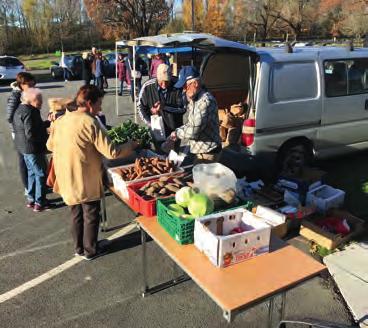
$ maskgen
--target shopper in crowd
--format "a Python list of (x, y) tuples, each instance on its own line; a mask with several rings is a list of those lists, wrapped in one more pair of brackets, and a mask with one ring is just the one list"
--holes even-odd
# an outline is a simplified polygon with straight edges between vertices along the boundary
[(83, 61), (82, 66), (82, 78), (84, 82), (84, 85), (89, 85), (92, 78), (92, 65), (91, 58), (88, 52), (83, 52), (82, 57)]
[(66, 204), (70, 206), (72, 223), (72, 233), (76, 255), (84, 256), (88, 261), (102, 254), (104, 251), (98, 247), (97, 243), (100, 215), (100, 200), (104, 191), (102, 177), (103, 173), (102, 164), (102, 157), (112, 159), (131, 155), (138, 144), (132, 141), (118, 147), (113, 145), (105, 132), (100, 126), (95, 117), (101, 110), (102, 101), (104, 94), (99, 88), (91, 85), (81, 87), (76, 96), (76, 110), (71, 112), (68, 111), (54, 122), (47, 145), (48, 149), (53, 152), (55, 174), (57, 182), (53, 190), (60, 194)]
[(32, 208), (35, 212), (39, 212), (49, 208), (46, 198), (46, 159), (45, 159), (47, 135), (46, 126), (41, 117), (40, 110), (42, 106), (42, 95), (40, 89), (34, 88), (30, 88), (22, 93), (22, 102), (19, 106), (14, 115), (13, 121), (13, 125), (15, 136), (15, 144), (18, 151), (23, 154), (28, 172), (27, 207)]
[[(6, 116), (7, 120), (10, 125), (11, 132), (13, 141), (14, 139), (14, 130), (12, 124), (14, 115), (17, 109), (21, 102), (21, 95), (23, 91), (26, 91), (30, 88), (34, 87), (36, 83), (35, 78), (33, 75), (27, 72), (22, 72), (17, 74), (16, 81), (11, 84), (12, 91), (7, 101)], [(21, 178), (25, 191), (25, 195), (27, 195), (28, 183), (28, 172), (27, 167), (25, 163), (23, 154), (18, 151), (17, 150), (19, 171)]]
[(67, 82), (69, 81), (70, 75), (69, 68), (68, 68), (66, 59), (65, 52), (63, 52), (61, 53), (60, 66), (63, 70), (63, 74), (65, 82)]
[[(183, 116), (185, 112), (183, 105), (181, 89), (175, 88), (174, 83), (169, 66), (165, 64), (160, 64), (157, 69), (157, 77), (146, 81), (143, 86), (139, 95), (138, 104), (138, 111), (141, 118), (149, 127), (151, 124), (151, 115), (157, 115), (162, 116), (165, 136), (169, 136), (171, 132), (172, 132), (183, 124)], [(160, 143), (156, 140), (154, 140), (157, 149)]]
[(96, 62), (98, 53), (97, 52), (97, 48), (93, 46), (91, 49), (91, 67), (92, 75), (93, 85), (96, 85), (97, 83), (96, 76), (95, 78)]
[(103, 92), (104, 92), (104, 67), (103, 62), (102, 53), (98, 53), (96, 58), (95, 65), (95, 72), (96, 84), (99, 89)]
[(138, 55), (135, 56), (135, 69), (134, 71), (134, 66), (132, 49), (130, 47), (128, 51), (128, 55), (125, 60), (126, 64), (126, 71), (127, 77), (130, 81), (130, 86), (131, 98), (133, 102), (136, 98), (134, 94), (134, 81), (135, 83), (136, 94), (139, 94), (141, 88), (142, 82), (141, 84), (143, 74), (147, 70), (147, 66), (143, 59)]
[(149, 74), (150, 78), (155, 78), (157, 74), (157, 69), (160, 64), (165, 64), (165, 62), (162, 54), (157, 54), (159, 55), (154, 55), (152, 59)]
[(219, 129), (218, 108), (215, 98), (202, 86), (199, 73), (195, 67), (189, 66), (184, 66), (179, 73), (179, 79), (174, 87), (182, 88), (186, 95), (188, 101), (186, 107), (188, 114), (188, 122), (171, 133), (170, 139), (174, 141), (178, 139), (189, 141), (190, 148), (190, 152), (195, 155), (195, 164), (217, 162), (220, 158), (222, 149)]
[(118, 54), (118, 59), (116, 63), (117, 74), (120, 84), (120, 86), (118, 94), (120, 96), (122, 96), (123, 93), (124, 83), (126, 80), (126, 68), (125, 64), (124, 57), (122, 54)]

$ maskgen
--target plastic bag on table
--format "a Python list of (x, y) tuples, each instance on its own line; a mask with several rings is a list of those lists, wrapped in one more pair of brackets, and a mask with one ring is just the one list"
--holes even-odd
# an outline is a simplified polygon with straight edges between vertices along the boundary
[(223, 165), (219, 163), (213, 163), (211, 164), (201, 164), (194, 166), (193, 171), (193, 178), (194, 184), (199, 190), (215, 200), (220, 199), (224, 201), (225, 203), (230, 204), (235, 200), (236, 194), (236, 187), (237, 179), (233, 171)]
[(163, 141), (166, 139), (165, 130), (164, 124), (162, 116), (156, 115), (152, 115), (151, 118), (151, 127), (152, 133), (156, 141)]

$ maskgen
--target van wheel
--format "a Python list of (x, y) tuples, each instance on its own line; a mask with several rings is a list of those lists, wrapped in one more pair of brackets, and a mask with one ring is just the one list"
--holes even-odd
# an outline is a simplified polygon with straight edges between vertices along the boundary
[(280, 151), (277, 162), (279, 171), (282, 172), (297, 173), (296, 171), (302, 168), (311, 164), (313, 160), (313, 150), (305, 144), (291, 144), (289, 145), (285, 145)]

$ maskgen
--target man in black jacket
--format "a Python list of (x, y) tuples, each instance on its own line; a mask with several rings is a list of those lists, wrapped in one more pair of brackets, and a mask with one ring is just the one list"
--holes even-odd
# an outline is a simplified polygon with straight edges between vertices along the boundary
[(23, 154), (28, 171), (27, 207), (32, 208), (35, 212), (39, 212), (47, 208), (46, 197), (46, 163), (45, 159), (47, 135), (46, 126), (41, 117), (40, 110), (42, 106), (42, 95), (40, 90), (35, 88), (31, 88), (22, 93), (22, 101), (15, 113), (13, 119), (13, 127), (15, 135), (15, 144), (18, 151)]
[[(12, 91), (7, 101), (6, 114), (6, 118), (10, 126), (11, 131), (12, 135), (12, 139), (14, 139), (14, 133), (12, 125), (13, 121), (14, 114), (21, 102), (21, 97), (22, 91), (25, 91), (35, 86), (36, 83), (35, 78), (33, 75), (27, 72), (21, 72), (17, 74), (16, 81), (11, 84)], [(27, 176), (28, 176), (26, 164), (25, 165), (23, 154), (18, 152), (18, 160), (20, 176), (25, 189), (25, 195), (28, 187), (28, 181)]]
[[(183, 124), (183, 116), (185, 112), (183, 101), (182, 90), (174, 87), (174, 82), (172, 78), (169, 66), (165, 64), (160, 64), (157, 69), (157, 77), (149, 80), (144, 84), (139, 95), (138, 104), (138, 111), (141, 118), (148, 126), (151, 126), (151, 115), (157, 115), (162, 116), (164, 127), (165, 137), (169, 137), (170, 133)], [(155, 143), (157, 148), (157, 140)]]

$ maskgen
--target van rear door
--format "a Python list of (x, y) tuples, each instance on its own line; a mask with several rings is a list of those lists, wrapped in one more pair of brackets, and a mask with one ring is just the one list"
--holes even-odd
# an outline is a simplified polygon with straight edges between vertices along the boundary
[(362, 148), (362, 144), (368, 141), (367, 131), (368, 121), (368, 58), (352, 58), (348, 59), (326, 59), (323, 63), (324, 85), (323, 114), (322, 125), (319, 136), (319, 144), (320, 152), (322, 156), (334, 155), (356, 149)]

